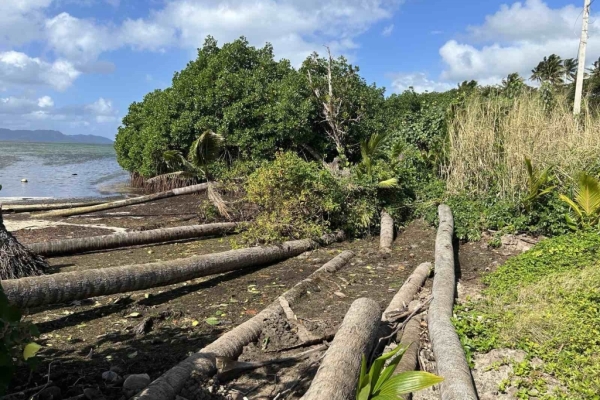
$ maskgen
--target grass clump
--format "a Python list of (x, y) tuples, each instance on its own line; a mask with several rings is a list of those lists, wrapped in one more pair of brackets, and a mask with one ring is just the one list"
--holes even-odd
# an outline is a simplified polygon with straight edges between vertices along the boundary
[(527, 353), (527, 362), (536, 357), (544, 361), (541, 370), (528, 366), (517, 371), (521, 376), (521, 398), (527, 398), (528, 390), (533, 387), (540, 388), (540, 373), (549, 374), (557, 379), (566, 393), (555, 390), (546, 392), (542, 398), (563, 399), (596, 399), (600, 390), (600, 327), (600, 235), (595, 232), (579, 232), (543, 241), (529, 251), (510, 260), (484, 279), (489, 286), (483, 300), (458, 308), (455, 323), (463, 344), (468, 354), (506, 347), (522, 349)]

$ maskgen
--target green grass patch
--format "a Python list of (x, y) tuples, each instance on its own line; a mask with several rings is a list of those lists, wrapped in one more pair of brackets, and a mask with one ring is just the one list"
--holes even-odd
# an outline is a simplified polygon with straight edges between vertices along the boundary
[(569, 393), (544, 393), (544, 382), (540, 380), (540, 371), (534, 367), (518, 368), (523, 390), (519, 391), (519, 398), (528, 398), (528, 391), (532, 388), (541, 389), (541, 398), (556, 399), (600, 399), (600, 257), (600, 235), (596, 233), (577, 233), (543, 241), (531, 250), (510, 260), (485, 280), (490, 286), (485, 292), (484, 300), (457, 308), (455, 323), (468, 357), (474, 352), (486, 352), (494, 348), (517, 348), (526, 351), (529, 359), (536, 357), (544, 361), (541, 371), (555, 377)]

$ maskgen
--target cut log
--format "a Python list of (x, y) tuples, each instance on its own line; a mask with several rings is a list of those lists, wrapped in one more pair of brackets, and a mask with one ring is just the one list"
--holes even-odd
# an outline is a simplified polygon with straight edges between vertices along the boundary
[(37, 214), (37, 217), (41, 218), (58, 217), (65, 217), (84, 214), (111, 209), (158, 200), (175, 196), (196, 193), (208, 190), (208, 183), (204, 183), (186, 187), (174, 189), (158, 193), (105, 203), (93, 206), (72, 208), (72, 209), (50, 211), (48, 212)]
[(59, 203), (28, 204), (3, 204), (3, 210), (8, 213), (16, 213), (31, 212), (53, 210), (66, 209), (71, 208), (92, 206), (104, 203), (103, 201), (92, 201), (88, 202), (81, 202)]
[(104, 250), (131, 246), (142, 245), (208, 236), (220, 235), (235, 230), (237, 223), (216, 223), (214, 224), (184, 226), (151, 230), (138, 232), (129, 232), (98, 236), (52, 241), (31, 244), (27, 246), (37, 254), (45, 256), (54, 256)]
[(389, 321), (393, 319), (394, 313), (398, 313), (407, 308), (418, 292), (431, 272), (432, 264), (428, 262), (419, 265), (413, 272), (405, 282), (401, 288), (393, 298), (389, 305), (384, 312), (382, 317), (382, 321), (385, 322)]
[(392, 250), (392, 246), (394, 238), (394, 222), (391, 216), (384, 210), (381, 213), (380, 243), (380, 252), (385, 255), (389, 255)]
[[(95, 269), (4, 281), (0, 282), (10, 303), (21, 308), (68, 302), (93, 297), (140, 290), (182, 282), (201, 277), (285, 260), (317, 247), (319, 243), (305, 239), (286, 242), (278, 246), (248, 248), (175, 260), (147, 264)], [(325, 236), (323, 241), (327, 243), (343, 239), (343, 234)]]
[(462, 345), (451, 321), (453, 310), (456, 284), (453, 245), (453, 218), (451, 210), (447, 205), (441, 204), (438, 209), (439, 215), (439, 226), (436, 239), (435, 252), (435, 271), (432, 294), (433, 300), (429, 308), (428, 318), (429, 336), (432, 343), (433, 351), (436, 362), (438, 375), (442, 376), (444, 380), (440, 385), (441, 400), (474, 400), (478, 398), (473, 382), (470, 369), (467, 362)]
[(378, 333), (381, 315), (381, 309), (376, 301), (365, 298), (361, 298), (354, 301), (346, 315), (309, 388), (302, 398), (304, 400), (345, 400), (355, 398), (357, 383), (360, 372), (362, 355), (369, 357)]
[[(420, 324), (422, 319), (420, 315), (416, 315), (407, 322), (402, 332), (398, 333), (398, 337), (396, 340), (400, 346), (407, 348), (407, 349), (395, 370), (393, 374), (398, 374), (404, 372), (412, 371), (417, 368), (418, 356), (418, 352), (420, 344), (420, 336), (421, 328)], [(416, 307), (420, 305), (419, 301), (413, 300), (409, 305), (409, 311), (413, 311)]]
[[(134, 398), (138, 400), (170, 400), (175, 398), (193, 372), (207, 378), (217, 372), (216, 357), (224, 357), (230, 359), (236, 359), (242, 353), (244, 346), (259, 339), (265, 321), (270, 319), (283, 318), (284, 312), (278, 298), (258, 314), (220, 337), (215, 341), (183, 361), (162, 375)], [(314, 272), (308, 277), (280, 296), (284, 298), (289, 304), (293, 304), (305, 294), (307, 290), (319, 276), (335, 271), (328, 270), (323, 266)], [(344, 252), (333, 259), (349, 259), (350, 252)], [(335, 262), (339, 270), (344, 264)]]

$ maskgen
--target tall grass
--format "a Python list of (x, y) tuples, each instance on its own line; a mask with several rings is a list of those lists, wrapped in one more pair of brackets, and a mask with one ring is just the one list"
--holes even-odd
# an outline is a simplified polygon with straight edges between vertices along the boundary
[(447, 163), (444, 170), (449, 190), (455, 192), (464, 190), (477, 195), (493, 192), (502, 198), (515, 200), (527, 188), (527, 173), (524, 163), (524, 157), (530, 158), (537, 169), (553, 166), (558, 179), (564, 182), (582, 170), (590, 171), (598, 166), (600, 151), (600, 118), (586, 113), (574, 118), (568, 100), (560, 95), (554, 98), (553, 105), (549, 111), (543, 98), (535, 93), (526, 93), (512, 100), (500, 97), (486, 98), (476, 96), (467, 100), (465, 105), (459, 109), (449, 127), (450, 146)]

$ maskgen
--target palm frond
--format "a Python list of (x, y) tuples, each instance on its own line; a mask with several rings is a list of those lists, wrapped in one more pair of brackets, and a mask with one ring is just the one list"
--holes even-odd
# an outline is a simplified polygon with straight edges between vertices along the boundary
[(206, 165), (215, 160), (219, 155), (223, 147), (224, 139), (222, 135), (216, 133), (211, 130), (208, 130), (203, 133), (193, 142), (188, 155), (188, 160), (197, 168), (205, 169)]
[(579, 177), (579, 186), (575, 194), (575, 199), (585, 215), (591, 216), (597, 213), (600, 209), (600, 182), (594, 177), (590, 175), (583, 173)]
[(398, 140), (392, 145), (391, 152), (391, 157), (394, 161), (395, 160), (399, 159), (402, 154), (405, 150), (406, 148), (406, 144), (404, 141)]
[(226, 218), (230, 219), (231, 217), (228, 211), (229, 211), (225, 202), (221, 196), (212, 183), (208, 182), (208, 186), (207, 191), (208, 198), (211, 202), (217, 209), (219, 211), (220, 215)]
[(385, 189), (394, 188), (398, 187), (399, 181), (397, 178), (390, 178), (392, 179), (385, 180), (378, 183), (378, 187), (382, 189)]

